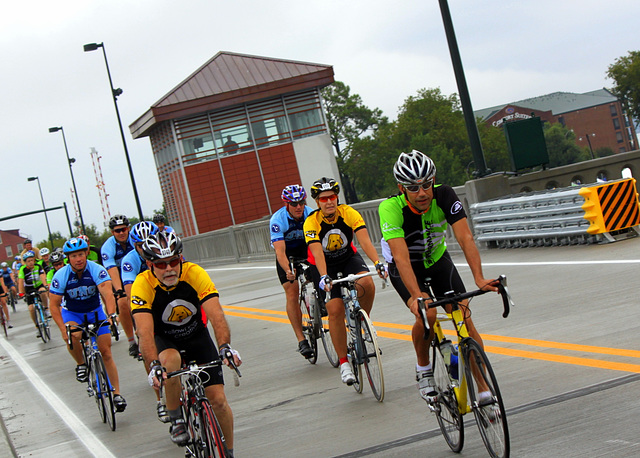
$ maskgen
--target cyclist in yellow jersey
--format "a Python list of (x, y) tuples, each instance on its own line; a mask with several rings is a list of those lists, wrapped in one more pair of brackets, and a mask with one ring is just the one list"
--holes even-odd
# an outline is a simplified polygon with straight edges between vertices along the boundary
[[(230, 348), (230, 331), (219, 301), (219, 293), (207, 273), (199, 265), (181, 260), (182, 243), (175, 233), (159, 232), (148, 237), (143, 244), (143, 251), (148, 269), (137, 276), (133, 284), (131, 294), (131, 307), (139, 339), (139, 347), (149, 371), (149, 383), (156, 388), (161, 385), (155, 374), (158, 369), (171, 372), (180, 369), (182, 360), (180, 351), (185, 351), (184, 360), (203, 364), (218, 359), (218, 353), (202, 317), (203, 310), (213, 328), (220, 352), (226, 363), (231, 356), (237, 366), (241, 364), (239, 354)], [(202, 379), (206, 394), (218, 419), (231, 454), (233, 449), (233, 415), (224, 391), (222, 369), (217, 367), (206, 370)], [(171, 440), (178, 445), (185, 445), (189, 438), (179, 402), (180, 392), (180, 380), (176, 377), (166, 380), (166, 404), (172, 424), (170, 430)]]
[[(319, 207), (306, 218), (303, 228), (306, 241), (311, 254), (310, 261), (315, 263), (321, 277), (319, 284), (320, 289), (331, 292), (326, 306), (329, 317), (329, 328), (332, 341), (340, 361), (341, 380), (348, 385), (355, 383), (355, 377), (348, 362), (344, 304), (339, 286), (332, 287), (331, 281), (339, 273), (344, 275), (366, 273), (369, 269), (361, 256), (356, 250), (353, 241), (355, 236), (366, 255), (374, 263), (381, 278), (386, 278), (386, 268), (379, 260), (377, 252), (370, 239), (362, 216), (354, 208), (338, 202), (339, 185), (335, 179), (323, 177), (315, 182), (311, 188), (311, 195)], [(360, 306), (370, 315), (376, 288), (371, 277), (364, 277), (356, 282), (362, 289), (362, 294), (359, 298)]]

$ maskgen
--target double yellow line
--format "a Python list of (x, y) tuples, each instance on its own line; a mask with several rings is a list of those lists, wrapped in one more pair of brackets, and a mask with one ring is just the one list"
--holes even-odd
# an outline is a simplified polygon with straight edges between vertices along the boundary
[[(581, 356), (571, 356), (565, 353), (553, 353), (557, 350), (616, 357), (616, 359), (627, 358), (640, 359), (640, 351), (634, 350), (592, 346), (505, 336), (482, 334), (485, 345), (485, 349), (488, 353), (575, 365), (634, 373), (640, 373), (640, 364), (618, 362), (607, 359), (600, 359)], [(238, 306), (223, 306), (226, 315), (244, 318), (289, 324), (286, 312), (280, 311)], [(411, 341), (411, 325), (373, 321), (378, 336), (391, 339)], [(494, 342), (547, 349), (548, 351), (538, 351), (526, 350), (504, 346), (494, 346), (486, 345), (486, 342)], [(454, 331), (444, 330), (445, 334), (454, 335)]]

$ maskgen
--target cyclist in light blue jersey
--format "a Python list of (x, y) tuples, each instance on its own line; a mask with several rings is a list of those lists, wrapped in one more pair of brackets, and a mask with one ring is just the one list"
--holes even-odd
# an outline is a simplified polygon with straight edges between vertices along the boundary
[(103, 243), (101, 250), (103, 264), (111, 278), (113, 288), (117, 303), (117, 308), (121, 323), (128, 340), (129, 346), (129, 355), (137, 359), (139, 353), (138, 346), (135, 340), (133, 325), (130, 308), (122, 282), (120, 269), (122, 260), (126, 254), (133, 250), (133, 241), (130, 236), (129, 219), (123, 215), (116, 215), (110, 218), (109, 225), (112, 236)]
[(286, 298), (286, 312), (298, 342), (298, 351), (306, 358), (313, 357), (313, 351), (303, 333), (301, 309), (298, 303), (299, 288), (295, 273), (291, 268), (289, 257), (293, 257), (298, 260), (307, 258), (307, 247), (304, 239), (303, 228), (304, 219), (314, 210), (306, 204), (306, 192), (302, 186), (296, 184), (287, 186), (283, 189), (281, 197), (285, 205), (273, 214), (270, 220), (270, 231), (271, 243), (276, 253), (276, 266), (278, 277), (284, 289)]
[[(109, 315), (115, 318), (116, 306), (109, 275), (103, 267), (87, 259), (89, 248), (85, 240), (73, 238), (65, 242), (63, 249), (64, 253), (68, 258), (68, 264), (55, 272), (50, 289), (52, 316), (59, 328), (63, 339), (66, 344), (68, 338), (65, 325), (81, 325), (86, 321), (92, 323), (96, 321), (96, 311), (98, 321), (108, 319), (99, 300), (101, 295)], [(98, 332), (98, 346), (103, 358), (106, 370), (114, 390), (114, 402), (117, 412), (125, 411), (127, 403), (120, 393), (118, 372), (111, 351), (111, 336), (108, 326), (102, 326)], [(73, 333), (71, 337), (73, 342), (73, 349), (67, 348), (77, 365), (76, 370), (76, 379), (80, 382), (86, 382), (88, 375), (88, 370), (83, 360), (82, 350), (79, 333)]]

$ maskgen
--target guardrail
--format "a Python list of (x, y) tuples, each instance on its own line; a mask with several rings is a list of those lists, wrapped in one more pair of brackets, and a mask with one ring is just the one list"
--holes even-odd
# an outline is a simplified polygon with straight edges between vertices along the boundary
[(471, 215), (476, 241), (483, 243), (488, 247), (501, 247), (499, 248), (538, 246), (568, 245), (596, 243), (599, 238), (586, 232), (590, 224), (584, 217), (583, 197), (579, 195), (579, 188), (565, 188), (556, 190), (523, 195), (472, 204)]

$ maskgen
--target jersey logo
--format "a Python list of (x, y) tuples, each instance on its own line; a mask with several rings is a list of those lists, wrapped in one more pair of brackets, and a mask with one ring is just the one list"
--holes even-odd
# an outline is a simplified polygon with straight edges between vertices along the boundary
[(460, 201), (455, 201), (451, 208), (451, 214), (456, 214), (460, 212), (463, 208), (463, 207)]
[(271, 227), (272, 232), (277, 233), (281, 232), (279, 231), (281, 230), (279, 225), (277, 224), (273, 224)]
[(105, 253), (102, 254), (102, 258), (104, 261), (108, 260), (108, 255)]
[(59, 281), (56, 279), (54, 279), (52, 283), (52, 285), (54, 289), (58, 289), (59, 287)]
[(218, 293), (218, 292), (215, 287), (216, 286), (211, 286), (201, 293), (199, 295), (199, 299), (203, 299), (211, 294), (215, 294)]
[(191, 303), (181, 299), (177, 299), (167, 304), (162, 315), (162, 321), (167, 324), (178, 327), (179, 326), (183, 326), (190, 322), (197, 312), (197, 308)]
[(138, 296), (133, 296), (131, 300), (132, 303), (139, 306), (143, 306), (147, 304), (147, 302)]
[(315, 239), (317, 235), (316, 231), (307, 231), (305, 234), (306, 237), (311, 239)]
[(103, 269), (103, 270), (100, 271), (98, 276), (100, 280), (101, 279), (107, 278), (108, 274), (107, 271)]
[(401, 229), (401, 228), (394, 226), (393, 226), (389, 223), (385, 221), (382, 226), (382, 231), (384, 232), (395, 231)]
[(125, 262), (122, 267), (124, 271), (128, 272), (132, 272), (133, 271), (133, 267), (130, 263), (126, 262)]
[(332, 229), (325, 235), (322, 241), (323, 249), (327, 252), (335, 252), (341, 250), (345, 247), (345, 243), (349, 240), (347, 236), (339, 229)]

